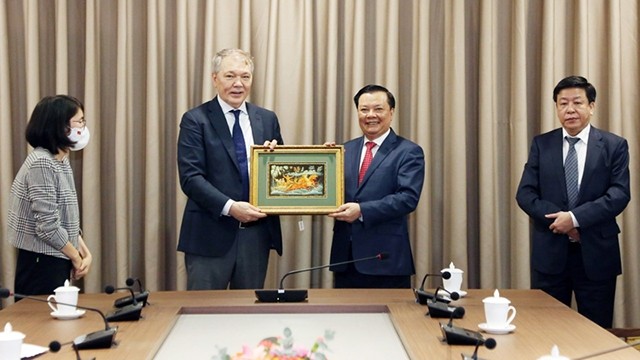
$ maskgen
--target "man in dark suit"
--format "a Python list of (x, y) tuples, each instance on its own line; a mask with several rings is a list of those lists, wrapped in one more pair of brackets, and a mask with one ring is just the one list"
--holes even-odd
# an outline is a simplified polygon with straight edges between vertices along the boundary
[(589, 125), (595, 106), (596, 90), (584, 77), (570, 76), (560, 81), (556, 86), (553, 93), (557, 116), (563, 127), (534, 137), (516, 196), (518, 204), (531, 218), (533, 224), (531, 254), (531, 288), (543, 290), (570, 307), (573, 292), (579, 312), (606, 329), (612, 327), (616, 280), (617, 275), (621, 274), (621, 261), (618, 237), (620, 230), (615, 218), (624, 210), (630, 200), (629, 156), (627, 140)]
[(344, 175), (345, 181), (345, 203), (328, 216), (335, 218), (333, 241), (331, 252), (331, 263), (340, 262), (374, 256), (380, 253), (388, 254), (389, 259), (363, 261), (341, 266), (334, 266), (330, 268), (334, 273), (334, 287), (339, 288), (411, 288), (411, 277), (415, 271), (408, 230), (408, 215), (416, 209), (424, 181), (424, 153), (420, 146), (395, 134), (391, 127), (395, 106), (395, 100), (393, 94), (380, 85), (367, 85), (355, 95), (354, 100), (357, 109), (359, 124), (365, 135), (345, 143)]
[(252, 86), (253, 62), (249, 54), (239, 49), (227, 49), (219, 52), (213, 60), (212, 80), (218, 94), (214, 99), (186, 112), (181, 120), (178, 144), (178, 164), (181, 187), (188, 198), (183, 217), (178, 246), (178, 251), (184, 252), (189, 290), (263, 288), (270, 250), (275, 249), (281, 256), (282, 244), (279, 217), (268, 217), (257, 208), (248, 203), (249, 181), (250, 145), (257, 144), (273, 147), (283, 143), (276, 113), (245, 102)]

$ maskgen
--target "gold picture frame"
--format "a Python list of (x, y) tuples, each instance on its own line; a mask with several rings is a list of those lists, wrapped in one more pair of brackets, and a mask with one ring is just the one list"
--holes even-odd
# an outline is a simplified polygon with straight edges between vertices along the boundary
[(344, 147), (340, 145), (334, 146), (313, 145), (309, 146), (277, 146), (272, 150), (264, 146), (251, 146), (250, 204), (260, 208), (265, 214), (292, 215), (304, 215), (327, 214), (333, 212), (343, 203), (344, 195), (344, 178), (343, 173)]

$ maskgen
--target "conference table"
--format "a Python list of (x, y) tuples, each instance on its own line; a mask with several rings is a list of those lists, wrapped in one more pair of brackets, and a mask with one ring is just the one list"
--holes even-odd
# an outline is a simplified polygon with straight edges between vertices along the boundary
[[(149, 305), (143, 308), (141, 320), (135, 321), (110, 323), (119, 327), (116, 336), (117, 345), (108, 349), (82, 350), (79, 355), (84, 359), (95, 357), (99, 359), (152, 359), (157, 356), (176, 325), (182, 317), (195, 314), (248, 314), (252, 316), (259, 314), (296, 314), (301, 317), (328, 314), (339, 317), (343, 314), (378, 313), (388, 317), (409, 359), (461, 359), (461, 353), (472, 354), (475, 346), (449, 345), (442, 341), (441, 323), (447, 324), (451, 319), (436, 319), (426, 315), (427, 307), (416, 303), (412, 289), (310, 289), (307, 301), (296, 303), (258, 303), (252, 290), (198, 291), (174, 291), (152, 292), (149, 297)], [(550, 354), (552, 346), (557, 345), (562, 356), (576, 358), (624, 346), (624, 342), (571, 309), (539, 290), (522, 290), (500, 289), (500, 295), (509, 299), (518, 312), (513, 322), (516, 328), (512, 333), (496, 335), (482, 333), (484, 337), (495, 339), (497, 346), (492, 350), (482, 347), (478, 348), (478, 356), (485, 359), (535, 359)], [(26, 299), (0, 310), (0, 325), (10, 322), (15, 330), (26, 334), (25, 343), (46, 346), (53, 340), (63, 343), (72, 341), (75, 337), (105, 328), (100, 314), (89, 311), (79, 319), (63, 320), (53, 318), (46, 303)], [(449, 304), (465, 308), (464, 318), (451, 320), (454, 326), (479, 331), (478, 324), (484, 322), (483, 298), (493, 295), (493, 289), (469, 289), (466, 296)], [(106, 313), (112, 310), (117, 295), (97, 294), (80, 294), (79, 305), (96, 308)], [(75, 359), (76, 355), (70, 345), (63, 345), (58, 353), (49, 352), (39, 355), (38, 359)], [(595, 359), (640, 359), (640, 352), (632, 348), (625, 348)], [(199, 343), (178, 343), (173, 344), (186, 353), (205, 344)], [(362, 334), (374, 334), (380, 330), (363, 324), (357, 324)], [(327, 353), (328, 359), (342, 359), (355, 357), (334, 352)], [(207, 332), (206, 328), (193, 328), (189, 330), (201, 335)], [(226, 339), (222, 336), (211, 340), (223, 344)], [(253, 325), (237, 324), (248, 329)], [(368, 346), (384, 346), (374, 342)], [(349, 337), (354, 334), (336, 334)], [(187, 355), (182, 358), (195, 358)], [(231, 331), (231, 327), (222, 330)]]

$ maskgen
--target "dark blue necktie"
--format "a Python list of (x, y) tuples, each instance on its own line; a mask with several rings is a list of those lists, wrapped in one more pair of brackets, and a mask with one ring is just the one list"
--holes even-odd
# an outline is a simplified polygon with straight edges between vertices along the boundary
[(578, 197), (579, 189), (578, 181), (579, 175), (577, 153), (574, 145), (581, 139), (566, 136), (566, 139), (570, 146), (565, 160), (564, 167), (569, 209), (573, 209), (576, 205)]
[(249, 180), (246, 147), (244, 137), (240, 125), (240, 116), (241, 110), (231, 110), (235, 118), (232, 134), (236, 156), (239, 166), (241, 175), (242, 185), (242, 197), (240, 201), (249, 201)]

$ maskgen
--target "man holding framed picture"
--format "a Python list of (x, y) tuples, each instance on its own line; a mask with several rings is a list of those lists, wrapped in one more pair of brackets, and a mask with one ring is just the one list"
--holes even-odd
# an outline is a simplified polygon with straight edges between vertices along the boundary
[(230, 289), (254, 289), (263, 287), (267, 269), (270, 249), (282, 253), (282, 241), (279, 217), (268, 216), (259, 209), (249, 203), (249, 179), (250, 147), (256, 143), (273, 148), (282, 141), (278, 119), (274, 112), (246, 102), (251, 89), (254, 65), (250, 55), (239, 49), (226, 49), (217, 53), (213, 59), (212, 81), (218, 93), (215, 98), (186, 112), (182, 117), (178, 141), (178, 166), (181, 187), (188, 198), (179, 235), (178, 251), (184, 251), (188, 290)]
[(345, 201), (335, 212), (327, 215), (335, 219), (330, 263), (336, 263), (366, 258), (386, 253), (389, 259), (361, 261), (329, 268), (334, 272), (334, 288), (411, 288), (411, 277), (415, 272), (408, 230), (408, 215), (416, 209), (422, 189), (425, 171), (424, 152), (420, 146), (396, 134), (391, 128), (395, 106), (395, 98), (389, 90), (379, 85), (366, 85), (354, 97), (359, 123), (364, 135), (344, 143), (345, 155), (344, 161)]

